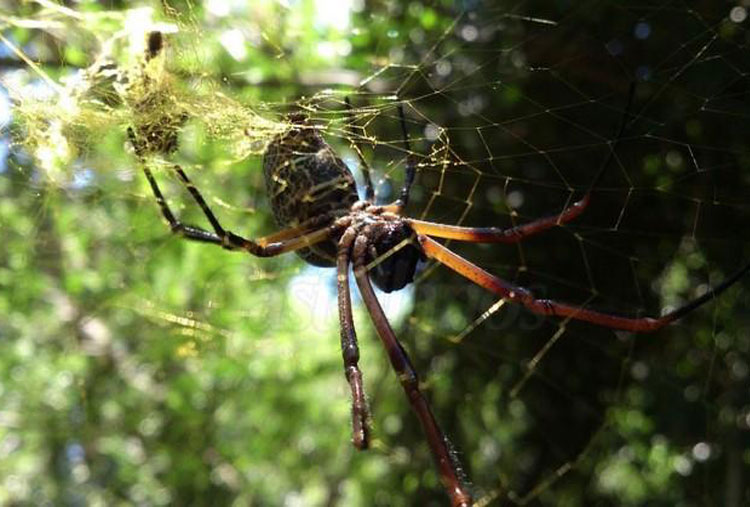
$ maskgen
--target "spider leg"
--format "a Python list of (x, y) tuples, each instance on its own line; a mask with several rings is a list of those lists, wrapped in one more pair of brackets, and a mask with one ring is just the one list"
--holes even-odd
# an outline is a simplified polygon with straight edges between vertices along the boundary
[(411, 187), (414, 181), (416, 172), (416, 164), (415, 157), (411, 150), (410, 145), (408, 131), (406, 125), (405, 116), (402, 104), (399, 104), (398, 108), (404, 148), (407, 154), (404, 183), (401, 190), (400, 196), (394, 204), (396, 207), (396, 212), (400, 214), (408, 203)]
[[(610, 142), (608, 155), (600, 166), (585, 195), (579, 200), (563, 209), (560, 213), (541, 218), (528, 223), (505, 229), (493, 227), (462, 227), (423, 221), (414, 219), (405, 219), (417, 233), (441, 238), (478, 243), (516, 243), (528, 237), (573, 220), (583, 213), (589, 204), (592, 191), (596, 187), (614, 158), (616, 149), (625, 131), (635, 92), (635, 80), (630, 84), (627, 104), (616, 135), (613, 142)], [(408, 152), (408, 140), (406, 146)]]
[(610, 328), (635, 332), (653, 332), (678, 319), (716, 297), (735, 283), (750, 270), (750, 263), (738, 270), (720, 284), (699, 297), (676, 309), (658, 318), (647, 317), (635, 318), (599, 312), (566, 303), (545, 299), (538, 299), (528, 290), (505, 281), (491, 274), (463, 258), (429, 237), (419, 234), (417, 238), (425, 254), (447, 266), (478, 285), (491, 291), (510, 301), (521, 304), (533, 312), (538, 314), (572, 318)]
[(366, 253), (368, 245), (368, 226), (356, 239), (353, 251), (354, 273), (363, 300), (370, 314), (379, 336), (386, 350), (393, 368), (399, 379), (408, 399), (422, 426), (438, 469), (440, 478), (450, 497), (453, 506), (470, 506), (472, 501), (471, 497), (462, 484), (457, 459), (450, 451), (448, 442), (437, 423), (426, 399), (420, 390), (418, 376), (407, 355), (394, 333), (373, 290), (366, 268)]
[(588, 192), (583, 198), (564, 209), (561, 213), (545, 217), (507, 229), (494, 227), (465, 227), (442, 224), (408, 218), (404, 220), (418, 233), (447, 239), (479, 243), (513, 243), (518, 242), (525, 238), (549, 229), (557, 225), (572, 221), (582, 213), (588, 205), (590, 200), (590, 196)]
[(220, 245), (222, 244), (221, 239), (215, 234), (199, 227), (184, 224), (177, 220), (168, 205), (162, 194), (150, 169), (144, 166), (142, 168), (158, 204), (162, 214), (169, 224), (172, 232), (180, 234), (189, 239), (204, 242)]
[(262, 245), (268, 245), (268, 244), (296, 238), (312, 232), (329, 224), (333, 215), (326, 213), (317, 216), (294, 227), (290, 227), (260, 238), (253, 240)]
[(349, 227), (343, 234), (339, 242), (337, 256), (337, 279), (338, 305), (341, 335), (341, 346), (345, 369), (345, 374), (351, 389), (352, 403), (352, 417), (353, 443), (356, 448), (361, 450), (369, 448), (369, 411), (365, 397), (362, 376), (358, 363), (360, 357), (355, 328), (353, 322), (351, 300), (348, 275), (350, 258), (350, 249), (357, 235), (357, 228)]
[(137, 150), (138, 145), (133, 130), (128, 128), (128, 134), (140, 160), (142, 168), (163, 215), (167, 221), (172, 232), (180, 235), (190, 240), (214, 244), (230, 250), (244, 250), (253, 255), (261, 257), (269, 257), (304, 248), (329, 238), (337, 226), (332, 226), (320, 228), (311, 232), (305, 232), (304, 225), (290, 230), (281, 231), (268, 237), (255, 240), (247, 239), (226, 230), (222, 227), (198, 190), (179, 166), (174, 166), (174, 170), (178, 175), (206, 216), (214, 229), (214, 232), (192, 225), (182, 223), (174, 214), (169, 207), (151, 171), (147, 166), (144, 158)]
[[(365, 159), (358, 141), (355, 140), (353, 145), (360, 162), (361, 169), (365, 180), (365, 200), (372, 202), (374, 199), (375, 194), (370, 174), (371, 174), (370, 167)], [(352, 127), (355, 125), (355, 119), (353, 113), (353, 109), (349, 97), (345, 97), (345, 101), (349, 122), (349, 126)]]

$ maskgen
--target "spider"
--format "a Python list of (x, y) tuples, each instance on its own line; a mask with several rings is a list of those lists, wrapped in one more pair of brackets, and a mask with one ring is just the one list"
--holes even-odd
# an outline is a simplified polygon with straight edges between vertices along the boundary
[[(472, 500), (458, 461), (436, 420), (420, 387), (418, 375), (388, 321), (373, 289), (373, 284), (385, 292), (397, 291), (412, 282), (419, 261), (429, 258), (445, 265), (459, 274), (508, 301), (522, 305), (532, 312), (546, 316), (571, 318), (614, 329), (636, 332), (653, 332), (678, 319), (719, 295), (750, 270), (749, 263), (707, 293), (658, 318), (642, 317), (636, 318), (601, 312), (576, 305), (537, 297), (529, 290), (495, 276), (448, 249), (433, 238), (480, 243), (514, 243), (575, 219), (587, 208), (593, 189), (610, 160), (602, 165), (592, 184), (582, 197), (557, 213), (506, 229), (491, 227), (463, 227), (423, 221), (404, 216), (416, 170), (416, 162), (411, 149), (403, 108), (398, 107), (406, 159), (404, 183), (397, 200), (387, 205), (377, 205), (369, 168), (359, 147), (355, 144), (365, 178), (365, 197), (360, 199), (352, 173), (305, 115), (297, 113), (289, 116), (289, 128), (270, 142), (264, 154), (263, 167), (266, 187), (272, 210), (282, 231), (257, 239), (248, 239), (223, 227), (179, 164), (171, 167), (210, 223), (211, 230), (183, 223), (172, 212), (146, 162), (146, 154), (150, 151), (148, 133), (128, 129), (129, 138), (160, 209), (172, 232), (187, 239), (210, 244), (260, 257), (270, 257), (293, 251), (311, 265), (336, 268), (341, 346), (345, 375), (351, 391), (353, 444), (358, 450), (367, 449), (370, 440), (369, 411), (359, 367), (359, 349), (353, 320), (349, 283), (349, 267), (351, 263), (358, 288), (391, 364), (420, 423), (435, 461), (438, 473), (453, 506), (469, 506)], [(347, 98), (349, 121), (353, 125), (350, 103)], [(610, 159), (615, 150), (611, 144)]]

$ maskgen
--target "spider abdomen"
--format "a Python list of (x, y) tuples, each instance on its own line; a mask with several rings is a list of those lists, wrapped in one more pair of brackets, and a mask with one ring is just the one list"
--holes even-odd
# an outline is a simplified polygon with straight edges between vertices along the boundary
[[(263, 165), (267, 193), (277, 223), (282, 227), (294, 227), (316, 217), (330, 215), (332, 221), (338, 216), (346, 214), (358, 199), (355, 181), (348, 168), (312, 125), (307, 125), (303, 117), (293, 116), (291, 129), (275, 138), (266, 149)], [(298, 255), (311, 264), (324, 267), (335, 266), (337, 244), (335, 238), (297, 251)]]

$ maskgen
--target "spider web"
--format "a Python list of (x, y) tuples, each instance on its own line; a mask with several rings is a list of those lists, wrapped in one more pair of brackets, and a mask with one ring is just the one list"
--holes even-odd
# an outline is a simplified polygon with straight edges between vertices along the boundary
[[(186, 221), (201, 223), (201, 215), (167, 174), (171, 159), (183, 165), (227, 227), (251, 237), (274, 231), (259, 169), (263, 144), (282, 128), (281, 113), (303, 109), (363, 183), (357, 148), (371, 167), (379, 201), (390, 202), (399, 192), (407, 156), (399, 125), (398, 104), (403, 105), (418, 174), (406, 215), (453, 225), (509, 227), (559, 212), (585, 193), (604, 163), (607, 171), (592, 191), (592, 203), (582, 217), (513, 246), (446, 243), (470, 261), (543, 297), (628, 316), (655, 316), (700, 295), (747, 262), (750, 183), (747, 11), (740, 5), (697, 6), (668, 1), (640, 5), (598, 1), (552, 7), (543, 2), (469, 3), (459, 10), (433, 5), (353, 7), (340, 37), (296, 48), (253, 21), (191, 6), (164, 14), (169, 59), (144, 66), (141, 48), (109, 51), (135, 82), (151, 76), (133, 104), (153, 91), (168, 99), (142, 114), (149, 126), (171, 115), (188, 114), (177, 153), (155, 163), (169, 199)], [(161, 503), (183, 499), (158, 468), (162, 454), (179, 461), (181, 454), (163, 450), (171, 414), (208, 413), (210, 443), (185, 446), (185, 455), (201, 452), (210, 478), (228, 498), (306, 504), (399, 504), (445, 500), (419, 429), (360, 308), (357, 318), (365, 379), (374, 416), (375, 450), (356, 455), (348, 447), (348, 400), (339, 362), (332, 273), (305, 267), (293, 256), (267, 260), (248, 259), (170, 240), (130, 155), (122, 149), (124, 128), (133, 122), (133, 105), (119, 104), (83, 115), (36, 107), (28, 88), (14, 109), (26, 115), (26, 146), (19, 145), (12, 171), (36, 212), (43, 262), (60, 249), (83, 266), (109, 273), (114, 282), (78, 280), (80, 287), (105, 293), (95, 305), (66, 277), (45, 294), (62, 321), (76, 323), (79, 339), (62, 341), (67, 354), (110, 358), (112, 369), (93, 373), (65, 366), (86, 387), (115, 371), (113, 388), (137, 401), (114, 400), (101, 411), (126, 431), (90, 442), (91, 421), (60, 429), (67, 450), (85, 447), (85, 457), (68, 457), (67, 470), (89, 476), (71, 481), (70, 492), (106, 499), (112, 484), (127, 484), (129, 498)], [(421, 377), (437, 418), (455, 446), (479, 504), (680, 503), (702, 498), (738, 505), (750, 495), (740, 478), (748, 469), (748, 281), (655, 335), (633, 335), (573, 321), (538, 317), (485, 291), (438, 264), (427, 262), (409, 290), (382, 300)], [(102, 235), (53, 242), (45, 216), (52, 211), (86, 230), (113, 227)], [(143, 464), (135, 479), (96, 483), (101, 454), (119, 464)], [(21, 69), (4, 73), (10, 91), (20, 82), (40, 86), (31, 61), (9, 54)], [(44, 24), (83, 22), (41, 1), (42, 11), (21, 14)], [(111, 265), (74, 253), (91, 250), (98, 240), (120, 247)], [(33, 480), (11, 464), (10, 498), (26, 498)], [(310, 69), (302, 64), (314, 50), (336, 56)], [(244, 12), (262, 19), (277, 10), (262, 3)], [(130, 403), (142, 417), (128, 425), (121, 411)], [(280, 69), (268, 70), (260, 56), (271, 51)], [(106, 133), (107, 150), (93, 146), (97, 128)], [(58, 404), (61, 414), (89, 404), (80, 401)], [(18, 414), (39, 413), (38, 405), (21, 405)], [(203, 68), (219, 68), (224, 80), (201, 72)], [(51, 45), (63, 53), (70, 42), (62, 38)], [(284, 17), (294, 26), (297, 7), (290, 7)], [(242, 54), (237, 37), (258, 51)], [(112, 16), (119, 29), (134, 16)], [(96, 100), (103, 103), (118, 94), (106, 90)], [(49, 147), (74, 146), (65, 154)]]

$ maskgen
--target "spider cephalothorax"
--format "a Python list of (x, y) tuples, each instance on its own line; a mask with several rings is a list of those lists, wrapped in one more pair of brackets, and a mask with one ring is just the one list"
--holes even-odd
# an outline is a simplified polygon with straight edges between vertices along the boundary
[[(365, 180), (365, 199), (359, 200), (353, 177), (346, 166), (315, 128), (300, 116), (292, 116), (289, 130), (270, 142), (263, 163), (269, 197), (276, 219), (285, 229), (262, 239), (248, 239), (223, 228), (199, 192), (179, 166), (173, 168), (207, 218), (212, 230), (182, 223), (171, 211), (146, 163), (148, 144), (138, 137), (149, 133), (129, 128), (129, 137), (162, 212), (172, 231), (186, 238), (265, 257), (296, 251), (310, 264), (336, 267), (342, 354), (346, 378), (351, 388), (353, 443), (359, 449), (367, 448), (369, 440), (369, 412), (358, 362), (359, 352), (353, 321), (348, 272), (352, 266), (360, 293), (399, 380), (425, 434), (446, 492), (454, 506), (469, 506), (471, 499), (455, 455), (432, 413), (426, 398), (421, 391), (417, 374), (391, 327), (373, 290), (371, 281), (385, 291), (397, 290), (412, 281), (418, 260), (427, 258), (437, 261), (505, 300), (517, 303), (538, 314), (565, 317), (632, 332), (651, 332), (663, 327), (717, 296), (750, 270), (750, 264), (744, 266), (719, 285), (698, 298), (658, 318), (625, 316), (604, 313), (578, 305), (537, 298), (532, 292), (495, 276), (449, 250), (431, 237), (478, 243), (513, 243), (573, 220), (583, 212), (590, 202), (591, 189), (580, 199), (554, 214), (509, 229), (461, 227), (421, 221), (403, 216), (416, 168), (409, 144), (403, 110), (399, 108), (406, 162), (406, 175), (399, 199), (388, 205), (376, 205), (368, 167), (357, 146)], [(608, 164), (607, 159), (594, 179), (593, 188)], [(626, 124), (624, 119), (618, 137)]]
[(419, 261), (426, 258), (416, 246), (416, 234), (406, 221), (397, 215), (397, 218), (370, 226), (369, 235), (371, 242), (368, 246), (366, 257), (368, 264), (373, 266), (368, 273), (376, 286), (385, 292), (391, 292), (402, 288), (411, 283)]

